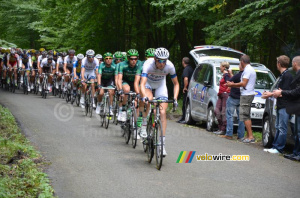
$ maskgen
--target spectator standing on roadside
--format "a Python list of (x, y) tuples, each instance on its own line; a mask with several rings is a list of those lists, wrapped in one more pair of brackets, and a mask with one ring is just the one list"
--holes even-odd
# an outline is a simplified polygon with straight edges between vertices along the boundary
[(230, 88), (226, 85), (226, 83), (230, 78), (231, 77), (228, 71), (230, 66), (228, 62), (224, 61), (225, 62), (221, 62), (220, 67), (220, 72), (222, 73), (222, 77), (219, 83), (219, 87), (218, 98), (215, 110), (215, 114), (218, 121), (218, 131), (213, 132), (218, 135), (225, 135), (226, 131), (226, 127), (227, 123), (226, 118), (226, 102), (230, 92)]
[(296, 75), (290, 86), (290, 90), (282, 90), (280, 89), (273, 92), (274, 97), (278, 98), (280, 96), (288, 98), (288, 102), (286, 108), (287, 112), (291, 114), (295, 114), (295, 122), (294, 133), (295, 143), (294, 147), (293, 152), (292, 154), (284, 155), (284, 157), (293, 160), (300, 161), (300, 56), (297, 56), (293, 58), (292, 65), (293, 68), (296, 72), (297, 70)]
[[(288, 128), (288, 124), (290, 116), (286, 111), (287, 99), (287, 97), (281, 97), (276, 100), (276, 107), (275, 105), (276, 113), (276, 125), (275, 123), (276, 133), (275, 138), (273, 142), (273, 145), (271, 149), (264, 149), (264, 151), (271, 153), (277, 154), (278, 153), (282, 153), (286, 143), (287, 132)], [(290, 58), (284, 55), (277, 57), (277, 68), (280, 73), (279, 78), (276, 89), (288, 90), (290, 89), (290, 85), (293, 79), (293, 78), (292, 74), (288, 71), (289, 64), (290, 62)], [(264, 92), (262, 98), (266, 99), (273, 96), (273, 92)], [(275, 99), (274, 102), (275, 104)]]
[(188, 57), (184, 57), (182, 60), (182, 64), (184, 68), (183, 72), (182, 77), (181, 89), (183, 90), (183, 98), (182, 111), (182, 115), (181, 119), (176, 122), (181, 123), (183, 124), (185, 123), (186, 105), (186, 100), (188, 91), (189, 83), (191, 79), (194, 70), (193, 68), (190, 64), (190, 59)]
[[(232, 87), (229, 96), (226, 103), (226, 121), (227, 119), (226, 134), (221, 136), (219, 136), (230, 140), (232, 140), (233, 132), (233, 118), (234, 112), (236, 109), (237, 114), (238, 128), (237, 132), (238, 134), (237, 140), (241, 140), (244, 138), (245, 128), (244, 122), (239, 120), (240, 95), (241, 96), (240, 88), (236, 88)], [(241, 80), (241, 76), (243, 72), (243, 67), (242, 69), (241, 64), (239, 67), (240, 71), (229, 79), (228, 81), (236, 83), (239, 83)]]
[(250, 64), (250, 57), (247, 55), (243, 55), (240, 59), (240, 65), (244, 70), (241, 76), (241, 82), (237, 83), (232, 82), (228, 82), (227, 85), (229, 87), (240, 87), (241, 94), (240, 101), (239, 117), (241, 121), (244, 121), (245, 126), (247, 130), (247, 135), (245, 139), (244, 137), (243, 143), (253, 143), (255, 142), (255, 138), (253, 136), (252, 130), (251, 111), (251, 105), (255, 95), (255, 91), (254, 90), (256, 78), (256, 73), (252, 66)]

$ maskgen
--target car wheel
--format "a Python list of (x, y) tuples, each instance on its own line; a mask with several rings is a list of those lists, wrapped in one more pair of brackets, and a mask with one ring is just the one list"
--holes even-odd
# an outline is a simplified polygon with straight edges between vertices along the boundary
[(206, 121), (207, 125), (207, 129), (206, 127), (207, 131), (208, 131), (212, 132), (216, 127), (215, 119), (214, 110), (213, 106), (211, 106), (208, 108), (207, 119), (207, 123)]
[(186, 107), (186, 111), (185, 120), (186, 124), (190, 124), (189, 125), (196, 123), (195, 122), (192, 118), (191, 113), (191, 107), (190, 102), (188, 102)]
[(270, 124), (269, 116), (266, 116), (263, 121), (262, 139), (263, 146), (267, 148), (270, 148), (272, 145), (273, 141), (273, 137)]

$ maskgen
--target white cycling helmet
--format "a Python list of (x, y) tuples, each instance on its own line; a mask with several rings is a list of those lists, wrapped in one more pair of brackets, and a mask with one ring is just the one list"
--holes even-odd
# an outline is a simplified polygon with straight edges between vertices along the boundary
[(168, 59), (169, 57), (169, 51), (165, 48), (164, 48), (160, 47), (162, 48), (157, 48), (155, 51), (155, 57), (161, 59)]
[(100, 59), (102, 59), (102, 55), (101, 54), (97, 54), (95, 57), (95, 58)]
[(86, 51), (86, 55), (90, 56), (94, 56), (95, 54), (94, 50), (90, 49)]
[(82, 54), (78, 54), (77, 57), (79, 60), (80, 60), (84, 58), (84, 55)]

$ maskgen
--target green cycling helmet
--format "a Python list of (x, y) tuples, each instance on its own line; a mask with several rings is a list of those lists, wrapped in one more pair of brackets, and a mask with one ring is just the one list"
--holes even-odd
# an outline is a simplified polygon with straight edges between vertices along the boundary
[(127, 55), (128, 57), (135, 56), (139, 56), (139, 54), (137, 50), (135, 49), (130, 49), (129, 51), (128, 49)]
[(111, 57), (112, 59), (113, 55), (113, 54), (109, 52), (106, 52), (103, 56), (104, 60), (106, 57)]
[(153, 48), (148, 48), (145, 52), (145, 57), (154, 57), (155, 55), (155, 50), (157, 49)]
[(114, 53), (114, 58), (119, 59), (123, 59), (124, 58), (122, 52), (120, 51), (118, 51)]

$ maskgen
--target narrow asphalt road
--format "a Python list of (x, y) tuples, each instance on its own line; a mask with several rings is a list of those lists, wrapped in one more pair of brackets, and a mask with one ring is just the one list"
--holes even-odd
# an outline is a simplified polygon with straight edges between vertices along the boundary
[[(94, 114), (93, 118), (86, 118), (81, 108), (72, 106), (61, 99), (51, 96), (46, 99), (31, 94), (26, 96), (18, 90), (14, 94), (0, 89), (0, 103), (10, 109), (20, 124), (23, 131), (31, 141), (51, 163), (47, 171), (57, 196), (70, 198), (127, 197), (300, 197), (300, 163), (287, 160), (281, 156), (265, 153), (262, 149), (241, 143), (220, 138), (202, 129), (186, 127), (169, 120), (167, 129), (166, 146), (168, 156), (164, 159), (161, 171), (156, 170), (154, 161), (150, 165), (139, 141), (136, 150), (130, 145), (126, 145), (119, 126), (110, 125), (108, 129), (101, 128), (99, 120)], [(250, 155), (250, 161), (246, 162), (220, 161), (197, 161), (196, 156), (206, 153), (213, 155)], [(196, 151), (196, 154), (190, 164), (184, 163), (175, 163), (181, 151)]]

